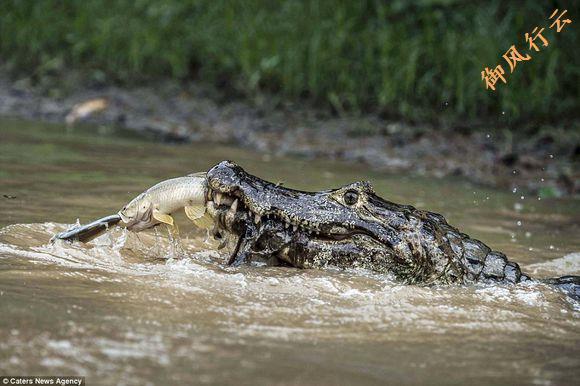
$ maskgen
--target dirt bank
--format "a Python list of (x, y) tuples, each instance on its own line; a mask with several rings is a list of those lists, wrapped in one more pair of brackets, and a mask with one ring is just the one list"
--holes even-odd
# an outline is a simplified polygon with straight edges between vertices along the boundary
[(27, 80), (12, 81), (3, 76), (0, 80), (0, 115), (62, 123), (74, 105), (95, 98), (107, 98), (108, 106), (104, 111), (89, 117), (86, 121), (100, 125), (117, 125), (142, 133), (150, 133), (162, 140), (180, 142), (204, 140), (235, 143), (260, 152), (315, 157), (325, 157), (365, 163), (376, 169), (424, 174), (436, 176), (459, 175), (478, 183), (508, 189), (516, 188), (544, 197), (580, 195), (580, 128), (577, 122), (570, 124), (576, 127), (533, 127), (515, 132), (505, 129), (481, 127), (474, 131), (466, 121), (465, 127), (450, 126), (445, 128), (388, 121), (372, 115), (357, 117), (337, 117), (327, 112), (280, 102), (266, 97), (251, 101), (238, 98), (231, 98), (215, 88), (194, 84), (179, 84), (170, 81), (133, 88), (122, 88), (114, 86), (84, 86), (80, 83), (68, 88), (67, 93), (42, 91)]

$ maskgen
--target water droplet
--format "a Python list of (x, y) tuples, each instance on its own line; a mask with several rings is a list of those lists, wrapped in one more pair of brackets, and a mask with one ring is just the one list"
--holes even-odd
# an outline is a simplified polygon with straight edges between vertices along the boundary
[(550, 250), (553, 250), (554, 248), (553, 244), (552, 246), (551, 244), (549, 247)]
[(544, 182), (546, 180), (543, 178), (541, 178), (541, 182)]
[(523, 209), (523, 205), (520, 203), (516, 202), (515, 204), (514, 202), (514, 210), (519, 211), (521, 211)]
[(525, 232), (525, 236), (526, 238), (530, 238), (532, 235), (532, 233), (530, 232)]
[(520, 199), (523, 200), (525, 199), (525, 196), (521, 195), (523, 196), (520, 196)]
[(549, 156), (550, 159), (553, 159), (554, 157), (553, 153), (552, 155), (551, 153)]
[(522, 221), (519, 220), (516, 222), (517, 226), (522, 226)]
[(512, 189), (512, 193), (516, 193), (517, 191), (517, 187), (515, 187)]
[(541, 199), (541, 197), (537, 197), (537, 200), (540, 201)]

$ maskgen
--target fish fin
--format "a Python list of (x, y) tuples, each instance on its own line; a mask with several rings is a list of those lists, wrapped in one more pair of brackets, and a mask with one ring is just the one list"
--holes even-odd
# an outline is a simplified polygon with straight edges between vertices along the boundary
[(190, 220), (194, 221), (200, 218), (204, 215), (206, 208), (203, 206), (194, 205), (196, 206), (185, 206), (184, 208), (186, 215)]
[(172, 217), (170, 215), (161, 213), (157, 210), (154, 210), (152, 214), (152, 215), (156, 220), (161, 222), (172, 226), (174, 225), (174, 221)]
[(213, 226), (214, 222), (213, 218), (207, 213), (206, 213), (201, 217), (197, 219), (193, 220), (192, 220), (195, 226), (199, 228), (208, 229), (209, 229)]
[(206, 229), (210, 228), (213, 223), (213, 219), (210, 215), (206, 213), (206, 208), (203, 206), (185, 206), (184, 209), (187, 217), (193, 222), (196, 227), (200, 228), (204, 228)]

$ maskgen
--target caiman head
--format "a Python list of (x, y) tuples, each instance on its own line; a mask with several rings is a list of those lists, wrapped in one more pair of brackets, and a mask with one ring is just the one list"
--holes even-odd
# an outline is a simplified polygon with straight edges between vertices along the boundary
[(359, 268), (391, 273), (407, 282), (447, 282), (462, 281), (465, 271), (447, 236), (448, 232), (460, 234), (446, 223), (443, 217), (433, 213), (417, 210), (411, 206), (399, 205), (379, 198), (369, 182), (357, 182), (332, 190), (313, 192), (293, 190), (261, 179), (248, 173), (232, 161), (223, 161), (207, 172), (207, 211), (215, 220), (214, 236), (221, 238), (228, 234), (236, 235), (238, 239), (229, 263), (238, 264), (249, 260), (274, 258), (296, 267), (309, 268), (333, 266), (343, 268)]

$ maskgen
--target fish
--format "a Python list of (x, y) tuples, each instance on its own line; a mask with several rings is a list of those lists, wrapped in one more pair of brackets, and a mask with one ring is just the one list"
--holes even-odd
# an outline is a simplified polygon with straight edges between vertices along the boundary
[(206, 180), (206, 173), (197, 173), (166, 180), (153, 186), (135, 198), (122, 208), (119, 214), (127, 229), (136, 232), (149, 228), (162, 223), (174, 227), (174, 221), (171, 214), (183, 208), (186, 216), (198, 226), (204, 227), (208, 218), (205, 214), (206, 208), (206, 195), (207, 191)]
[(50, 242), (53, 243), (58, 239), (69, 241), (80, 241), (84, 243), (88, 242), (106, 232), (110, 228), (118, 224), (121, 220), (121, 216), (118, 214), (113, 214), (94, 221), (86, 225), (74, 227), (66, 231), (56, 234), (51, 238)]
[(213, 223), (213, 219), (206, 211), (206, 197), (207, 193), (206, 172), (201, 172), (162, 181), (140, 194), (123, 207), (119, 212), (102, 218), (85, 225), (75, 227), (66, 231), (59, 233), (52, 237), (51, 242), (58, 240), (87, 242), (104, 233), (114, 226), (125, 226), (129, 231), (138, 232), (152, 228), (160, 224), (165, 224), (171, 228), (176, 228), (172, 214), (181, 209), (185, 211), (186, 216), (199, 228), (209, 229)]

